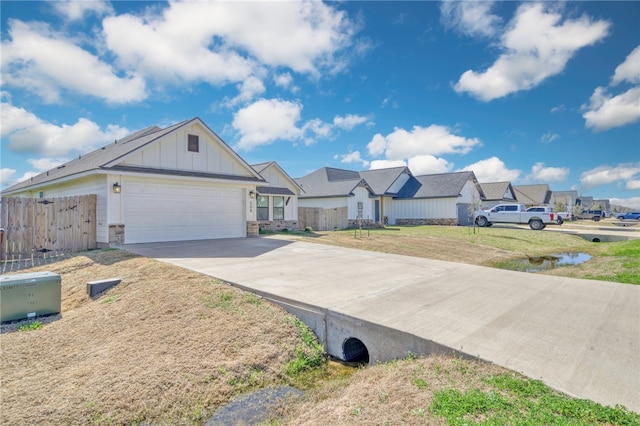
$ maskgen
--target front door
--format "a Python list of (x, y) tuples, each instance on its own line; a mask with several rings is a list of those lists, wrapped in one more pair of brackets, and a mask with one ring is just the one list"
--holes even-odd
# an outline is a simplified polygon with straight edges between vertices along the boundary
[(380, 223), (380, 200), (375, 200), (374, 205), (374, 206), (375, 214), (374, 212), (375, 218), (375, 223)]

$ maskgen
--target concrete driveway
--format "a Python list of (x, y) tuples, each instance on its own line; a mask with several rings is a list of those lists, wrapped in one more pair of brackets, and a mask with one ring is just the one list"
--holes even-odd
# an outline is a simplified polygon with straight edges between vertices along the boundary
[[(621, 404), (640, 413), (640, 286), (530, 274), (441, 261), (394, 255), (288, 240), (279, 237), (252, 238), (124, 245), (126, 250), (200, 272), (273, 298), (301, 304), (362, 321), (364, 325), (392, 330), (498, 364), (544, 382), (568, 394), (609, 405)], [(384, 346), (384, 340), (377, 339), (374, 344)], [(382, 348), (371, 353), (385, 354)]]

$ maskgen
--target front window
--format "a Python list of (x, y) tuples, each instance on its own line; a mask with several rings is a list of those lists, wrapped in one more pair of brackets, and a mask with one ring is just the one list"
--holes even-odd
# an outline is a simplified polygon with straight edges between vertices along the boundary
[(267, 196), (259, 195), (258, 194), (256, 203), (257, 209), (257, 220), (269, 220), (269, 199)]
[(273, 219), (276, 220), (284, 220), (284, 197), (273, 197)]

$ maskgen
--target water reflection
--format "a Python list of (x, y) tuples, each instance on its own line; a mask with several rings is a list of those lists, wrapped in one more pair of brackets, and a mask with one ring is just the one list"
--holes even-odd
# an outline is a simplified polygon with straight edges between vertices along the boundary
[(576, 252), (567, 252), (558, 254), (543, 256), (529, 256), (525, 258), (509, 260), (498, 265), (501, 269), (506, 269), (525, 272), (538, 272), (555, 268), (557, 267), (580, 264), (587, 261), (593, 257), (588, 254)]

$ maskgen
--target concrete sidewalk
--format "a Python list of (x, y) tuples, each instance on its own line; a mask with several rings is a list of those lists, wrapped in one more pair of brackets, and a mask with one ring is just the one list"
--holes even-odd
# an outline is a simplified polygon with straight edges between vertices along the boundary
[(640, 286), (523, 273), (449, 262), (380, 253), (288, 240), (277, 237), (125, 245), (124, 249), (206, 274), (260, 293), (331, 311), (414, 336), (497, 364), (543, 381), (549, 385), (568, 394), (609, 405), (621, 404), (640, 413)]

